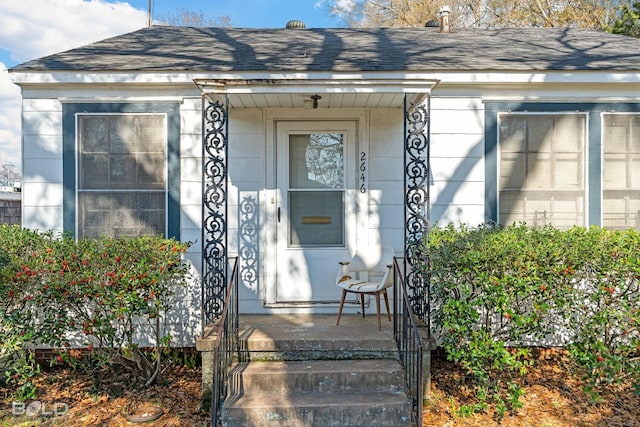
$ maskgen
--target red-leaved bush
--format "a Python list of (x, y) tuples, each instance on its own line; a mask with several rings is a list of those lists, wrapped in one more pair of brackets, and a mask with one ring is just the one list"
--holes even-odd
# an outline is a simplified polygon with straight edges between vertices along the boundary
[[(175, 240), (154, 237), (83, 239), (76, 240), (70, 235), (56, 236), (4, 225), (0, 227), (0, 252), (3, 263), (0, 273), (0, 341), (4, 342), (0, 358), (15, 359), (16, 353), (38, 344), (62, 349), (60, 359), (75, 365), (83, 358), (88, 358), (93, 365), (121, 365), (148, 384), (154, 382), (160, 371), (160, 349), (170, 343), (171, 337), (165, 330), (163, 322), (174, 292), (188, 282), (190, 267), (182, 258), (189, 245)], [(153, 351), (142, 351), (138, 344), (142, 339)]]

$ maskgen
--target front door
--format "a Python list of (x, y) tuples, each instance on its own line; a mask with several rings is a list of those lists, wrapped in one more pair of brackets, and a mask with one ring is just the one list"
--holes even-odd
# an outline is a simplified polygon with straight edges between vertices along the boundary
[(335, 284), (339, 261), (349, 258), (356, 239), (355, 178), (354, 162), (356, 140), (355, 121), (310, 122), (279, 122), (277, 126), (276, 160), (277, 202), (276, 224), (277, 236), (275, 303), (329, 303), (338, 301), (339, 291)]

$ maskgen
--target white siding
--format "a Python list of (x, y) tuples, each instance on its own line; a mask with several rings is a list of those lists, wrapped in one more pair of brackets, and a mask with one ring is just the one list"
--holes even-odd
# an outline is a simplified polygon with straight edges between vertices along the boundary
[[(185, 98), (180, 107), (180, 213), (180, 234), (182, 240), (201, 242), (202, 204), (202, 149), (201, 134), (202, 130), (201, 107), (201, 98)], [(199, 259), (201, 253), (200, 244), (193, 245), (189, 250), (193, 257)], [(199, 269), (199, 261), (197, 264)]]
[(404, 117), (402, 109), (374, 109), (370, 111), (369, 151), (370, 155), (369, 170), (368, 212), (369, 216), (367, 238), (370, 244), (383, 244), (393, 247), (397, 253), (402, 253), (403, 246), (403, 234), (404, 196), (403, 185), (404, 133), (403, 129)]
[(23, 180), (22, 223), (23, 227), (40, 230), (51, 230), (56, 233), (63, 233), (62, 169), (62, 106), (56, 99), (24, 99), (22, 109), (23, 147), (22, 151), (23, 163)]
[[(433, 182), (430, 188), (431, 216), (432, 222), (444, 225), (448, 223), (478, 225), (484, 221), (485, 186), (484, 181), (484, 108), (481, 98), (443, 98), (433, 97), (431, 103), (431, 170)], [(402, 110), (375, 109), (370, 111), (370, 183), (369, 206), (370, 217), (369, 240), (380, 241), (393, 245), (398, 250), (402, 249), (403, 220), (403, 166), (404, 142)]]
[(441, 225), (465, 223), (474, 227), (484, 221), (485, 188), (484, 183), (484, 108), (481, 98), (445, 98), (433, 97), (431, 105), (431, 161), (433, 184), (430, 188), (432, 223)]
[(263, 296), (261, 287), (265, 277), (263, 240), (265, 232), (264, 227), (267, 207), (263, 190), (267, 187), (265, 179), (266, 152), (265, 147), (265, 131), (263, 123), (263, 111), (255, 109), (241, 110), (234, 109), (230, 110), (229, 132), (229, 175), (231, 183), (229, 190), (229, 214), (228, 231), (230, 255), (242, 254), (239, 265), (239, 297), (243, 307), (262, 307)]
[[(23, 227), (38, 230), (51, 230), (55, 233), (62, 234), (63, 230), (62, 226), (63, 220), (63, 209), (61, 205), (57, 206), (27, 206), (23, 204), (22, 211), (23, 223)], [(23, 184), (23, 192), (32, 191), (30, 184)], [(39, 184), (36, 184), (32, 187), (39, 191)]]
[[(197, 242), (189, 248), (189, 257), (196, 267), (199, 274), (201, 265), (202, 215), (202, 119), (201, 111), (202, 101), (200, 97), (184, 98), (180, 108), (180, 236), (183, 241)], [(191, 295), (196, 313), (200, 314), (200, 291), (198, 286)], [(199, 326), (200, 320), (198, 316), (196, 326)]]
[(60, 157), (62, 152), (62, 139), (60, 135), (52, 135), (30, 134), (29, 137), (25, 136), (25, 144), (23, 148), (23, 157), (26, 159), (56, 159)]
[[(201, 98), (185, 98), (180, 107), (180, 240), (195, 242), (188, 250), (187, 258), (193, 265), (197, 275), (201, 274), (202, 208), (202, 150), (201, 135), (202, 131), (201, 106)], [(173, 345), (180, 346), (193, 346), (201, 330), (201, 293), (200, 280), (194, 280), (189, 283), (188, 288), (180, 289), (172, 299), (172, 303), (175, 308), (173, 316), (168, 319), (168, 328), (173, 337)]]

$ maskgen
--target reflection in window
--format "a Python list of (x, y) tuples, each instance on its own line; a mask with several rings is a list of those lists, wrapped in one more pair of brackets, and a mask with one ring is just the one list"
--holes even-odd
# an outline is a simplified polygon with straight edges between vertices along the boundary
[(290, 135), (290, 188), (316, 188), (320, 187), (338, 189), (342, 189), (344, 185), (344, 143), (342, 134), (331, 134), (318, 133), (314, 134)]

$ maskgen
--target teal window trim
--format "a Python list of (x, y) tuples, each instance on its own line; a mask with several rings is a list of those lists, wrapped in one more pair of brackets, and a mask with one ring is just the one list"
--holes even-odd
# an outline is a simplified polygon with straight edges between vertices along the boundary
[(65, 232), (69, 232), (76, 236), (76, 217), (77, 213), (76, 198), (77, 154), (76, 115), (83, 113), (159, 113), (167, 115), (167, 188), (168, 195), (167, 206), (167, 237), (180, 238), (180, 118), (179, 103), (156, 103), (64, 103), (62, 111), (63, 139), (63, 226)]
[(524, 113), (528, 112), (545, 113), (586, 113), (588, 122), (587, 153), (588, 158), (587, 171), (587, 200), (588, 224), (600, 226), (602, 217), (602, 113), (610, 112), (631, 113), (640, 113), (640, 104), (636, 103), (560, 103), (528, 102), (486, 102), (485, 108), (485, 223), (498, 223), (498, 113)]

